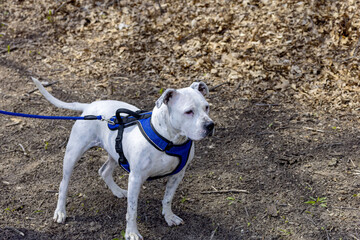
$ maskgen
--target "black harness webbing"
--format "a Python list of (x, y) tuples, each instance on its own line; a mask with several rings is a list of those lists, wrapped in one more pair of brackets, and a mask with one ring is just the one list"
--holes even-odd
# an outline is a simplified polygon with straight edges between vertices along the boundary
[[(116, 116), (115, 114), (116, 119), (114, 119), (115, 126), (117, 126), (118, 127), (113, 130), (117, 129), (118, 131), (117, 138), (116, 136), (115, 143), (115, 147), (116, 151), (119, 155), (119, 159), (118, 161), (120, 166), (128, 164), (128, 162), (124, 155), (122, 146), (123, 132), (125, 127), (128, 127), (133, 125), (136, 124), (136, 121), (142, 119), (151, 117), (151, 113), (147, 113), (147, 111), (145, 111), (139, 110), (135, 112), (128, 109), (121, 108), (116, 111)], [(128, 114), (127, 116), (123, 117), (119, 115), (123, 113)]]

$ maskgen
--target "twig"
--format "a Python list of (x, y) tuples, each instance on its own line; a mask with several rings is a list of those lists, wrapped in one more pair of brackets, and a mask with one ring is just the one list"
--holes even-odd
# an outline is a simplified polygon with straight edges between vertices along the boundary
[(325, 131), (323, 130), (316, 129), (309, 127), (302, 127), (306, 130), (309, 130), (322, 133), (325, 133)]
[(259, 102), (260, 103), (264, 102), (264, 101), (269, 98), (274, 94), (271, 93), (267, 95), (262, 98)]
[[(54, 82), (42, 85), (45, 87), (51, 86), (57, 83), (58, 83), (58, 81), (54, 81)], [(32, 90), (26, 93), (31, 94), (34, 92), (38, 90), (38, 88), (36, 88)]]
[(16, 122), (5, 125), (5, 127), (10, 127), (15, 126), (21, 123), (21, 121), (17, 121), (19, 122)]
[(63, 146), (67, 144), (68, 140), (68, 138), (66, 138), (66, 140), (59, 145), (58, 148), (62, 148)]
[(235, 189), (231, 189), (229, 190), (225, 190), (209, 191), (204, 191), (200, 193), (203, 194), (216, 194), (231, 193), (244, 193), (248, 194), (249, 192), (246, 190), (239, 190)]
[(45, 193), (57, 193), (59, 191), (53, 190), (46, 190)]
[(120, 79), (125, 80), (129, 80), (129, 77), (117, 76), (118, 77), (114, 77), (112, 78), (116, 80)]
[(24, 237), (26, 235), (24, 233), (15, 228), (8, 226), (4, 227), (7, 229), (9, 229)]
[(54, 12), (53, 10), (53, 15), (57, 13), (63, 6), (69, 2), (70, 1), (67, 1), (63, 2)]
[(5, 151), (0, 153), (1, 154), (5, 154), (15, 152), (18, 150), (8, 150), (10, 151)]
[(45, 199), (41, 201), (38, 208), (42, 208), (41, 207), (45, 201)]
[(247, 217), (249, 217), (249, 214), (247, 210), (246, 206), (244, 206), (245, 214), (246, 212)]
[(211, 235), (209, 240), (212, 240), (213, 239), (216, 232), (219, 226), (218, 224), (217, 226), (213, 231)]
[(350, 160), (354, 168), (355, 167), (356, 168), (357, 167), (351, 158), (350, 159)]
[(164, 12), (165, 14), (165, 12), (161, 6), (160, 1), (159, 0), (155, 0), (155, 1), (158, 5), (160, 10), (160, 14), (161, 16)]
[(229, 84), (229, 82), (225, 82), (214, 86), (210, 88), (209, 87), (209, 92), (214, 90), (219, 87), (226, 84)]
[(25, 149), (22, 144), (19, 143), (19, 145), (21, 148), (25, 156), (29, 155), (28, 154), (26, 150)]
[(13, 51), (18, 49), (18, 47), (12, 47), (9, 49), (1, 51), (1, 54)]
[(356, 240), (360, 240), (360, 239), (352, 234), (349, 235), (354, 238)]
[(339, 209), (344, 210), (342, 209), (349, 210), (355, 210), (359, 211), (360, 209), (356, 208), (348, 207), (334, 207), (335, 209)]
[(262, 103), (258, 103), (254, 105), (264, 107), (281, 106), (278, 104), (268, 104)]

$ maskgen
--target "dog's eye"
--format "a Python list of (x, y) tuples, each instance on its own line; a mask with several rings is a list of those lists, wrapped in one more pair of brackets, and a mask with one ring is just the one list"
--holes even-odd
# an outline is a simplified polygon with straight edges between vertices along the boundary
[(205, 108), (205, 111), (208, 112), (209, 111), (209, 107), (208, 104)]
[(190, 111), (186, 111), (185, 114), (188, 115), (193, 115), (194, 114), (193, 110), (188, 110)]

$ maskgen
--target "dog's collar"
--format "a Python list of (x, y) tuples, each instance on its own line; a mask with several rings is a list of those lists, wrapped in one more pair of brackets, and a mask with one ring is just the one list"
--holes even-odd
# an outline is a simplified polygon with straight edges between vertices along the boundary
[(151, 116), (150, 118), (142, 119), (138, 121), (138, 125), (140, 130), (144, 136), (154, 147), (160, 151), (169, 151), (173, 148), (177, 149), (187, 145), (192, 140), (188, 139), (185, 143), (181, 144), (175, 144), (161, 135), (162, 134), (158, 133), (151, 122)]

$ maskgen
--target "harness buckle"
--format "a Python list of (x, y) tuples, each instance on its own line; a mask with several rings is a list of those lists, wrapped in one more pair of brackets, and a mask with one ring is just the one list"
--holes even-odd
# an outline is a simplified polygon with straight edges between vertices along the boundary
[(168, 151), (175, 145), (171, 142), (169, 142), (165, 148), (165, 149), (163, 150)]
[(116, 123), (110, 119), (107, 119), (103, 116), (101, 116), (101, 121), (104, 121), (111, 125), (115, 125)]

